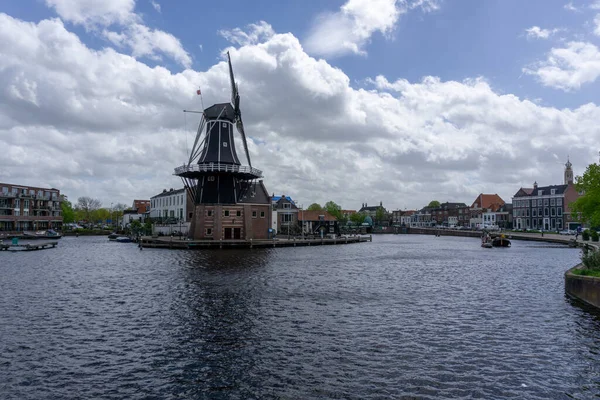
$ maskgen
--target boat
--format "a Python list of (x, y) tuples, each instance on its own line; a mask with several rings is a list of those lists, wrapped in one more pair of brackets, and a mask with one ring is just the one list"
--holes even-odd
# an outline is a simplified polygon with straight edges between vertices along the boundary
[(117, 242), (124, 243), (128, 243), (132, 242), (132, 239), (128, 237), (122, 236), (120, 236), (115, 239), (113, 239)]
[(116, 232), (112, 232), (112, 233), (108, 235), (108, 239), (112, 241), (116, 240), (119, 236), (120, 237)]
[(495, 247), (511, 247), (511, 243), (509, 239), (505, 238), (504, 235), (500, 235), (502, 236), (496, 237), (491, 241), (492, 246)]
[(7, 236), (8, 239), (11, 239), (15, 237), (19, 239), (25, 239), (29, 240), (38, 239), (59, 239), (63, 236), (61, 234), (51, 229), (44, 231), (31, 232), (25, 231), (20, 234), (8, 235)]

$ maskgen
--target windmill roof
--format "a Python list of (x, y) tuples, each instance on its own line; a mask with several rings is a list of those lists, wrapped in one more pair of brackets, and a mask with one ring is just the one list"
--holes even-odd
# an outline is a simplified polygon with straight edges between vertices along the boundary
[[(235, 116), (235, 113), (231, 103), (219, 103), (211, 106), (204, 110), (204, 115), (206, 119), (216, 119), (218, 118), (233, 121)], [(223, 112), (223, 107), (225, 109)]]

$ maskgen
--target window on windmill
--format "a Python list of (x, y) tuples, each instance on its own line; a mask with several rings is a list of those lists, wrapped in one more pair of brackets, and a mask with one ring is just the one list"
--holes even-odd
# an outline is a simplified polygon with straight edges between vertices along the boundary
[(222, 125), (223, 128), (226, 128), (227, 127), (227, 123), (223, 122)]
[(240, 217), (241, 215), (241, 210), (237, 210), (236, 212), (236, 216)]
[(255, 218), (257, 217), (257, 211), (252, 211), (252, 217)]
[(207, 210), (207, 216), (210, 217), (212, 216), (212, 210)]
[(223, 142), (223, 147), (227, 147), (227, 142)]
[(231, 214), (230, 213), (229, 210), (225, 210), (224, 212), (224, 216), (227, 217)]
[(215, 177), (213, 176), (209, 176), (208, 179), (208, 181), (214, 181), (215, 179)]

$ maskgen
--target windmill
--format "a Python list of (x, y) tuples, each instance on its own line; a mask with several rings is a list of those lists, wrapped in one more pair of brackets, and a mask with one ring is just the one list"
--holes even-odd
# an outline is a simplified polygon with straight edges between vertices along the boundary
[[(246, 204), (270, 204), (269, 196), (261, 182), (256, 180), (262, 177), (262, 171), (252, 167), (240, 107), (240, 96), (235, 80), (230, 56), (228, 51), (228, 63), (231, 87), (231, 101), (227, 103), (217, 103), (200, 112), (202, 115), (187, 163), (175, 168), (175, 174), (181, 178), (194, 205), (194, 214), (200, 214), (199, 206), (208, 206)], [(234, 136), (236, 130), (240, 135), (248, 165), (242, 165), (236, 151)], [(191, 224), (200, 217), (195, 215)]]

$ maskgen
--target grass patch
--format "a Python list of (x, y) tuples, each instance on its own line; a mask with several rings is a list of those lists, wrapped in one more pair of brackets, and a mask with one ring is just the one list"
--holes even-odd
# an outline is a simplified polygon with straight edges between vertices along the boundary
[(571, 271), (574, 275), (586, 276), (599, 277), (600, 277), (600, 270), (579, 269), (578, 269)]

